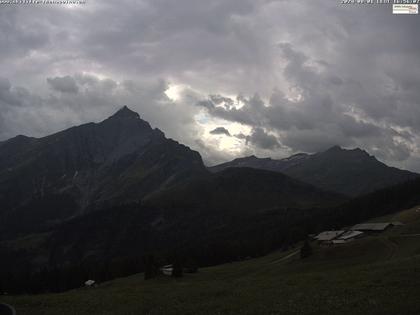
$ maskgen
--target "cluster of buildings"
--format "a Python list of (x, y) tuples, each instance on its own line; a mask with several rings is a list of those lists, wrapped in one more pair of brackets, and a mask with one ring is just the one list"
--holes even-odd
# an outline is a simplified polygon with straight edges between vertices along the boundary
[(85, 287), (96, 287), (97, 285), (96, 281), (90, 279), (90, 280), (85, 281)]
[(393, 226), (399, 226), (403, 224), (400, 222), (387, 222), (383, 223), (366, 223), (358, 224), (346, 230), (338, 230), (326, 231), (322, 232), (317, 235), (312, 235), (313, 239), (318, 241), (322, 245), (326, 245), (343, 244), (354, 240), (362, 237), (367, 234), (382, 232)]

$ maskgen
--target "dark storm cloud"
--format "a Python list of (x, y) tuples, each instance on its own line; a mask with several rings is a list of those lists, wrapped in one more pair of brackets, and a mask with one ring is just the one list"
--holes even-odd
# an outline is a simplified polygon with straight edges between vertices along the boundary
[(17, 106), (21, 104), (21, 102), (19, 99), (19, 95), (23, 95), (28, 93), (25, 89), (18, 89), (14, 91), (12, 91), (12, 87), (10, 81), (6, 78), (4, 78), (0, 77), (0, 104), (4, 106)]
[(262, 149), (274, 149), (280, 147), (280, 145), (276, 137), (273, 135), (267, 133), (261, 128), (256, 128), (252, 131), (251, 135), (246, 138), (246, 141)]
[(267, 133), (263, 128), (257, 127), (252, 130), (250, 134), (248, 135), (241, 133), (234, 135), (237, 139), (244, 140), (247, 145), (251, 145), (251, 148), (257, 149), (268, 150), (273, 150), (277, 149), (281, 147), (281, 145), (277, 137), (272, 134)]
[[(185, 81), (195, 80), (195, 85), (199, 84), (206, 89), (208, 84), (206, 77), (212, 74), (219, 74), (228, 70), (234, 72), (242, 71), (243, 67), (257, 63), (265, 64), (265, 54), (259, 44), (259, 36), (249, 27), (247, 19), (258, 8), (258, 1), (244, 0), (214, 0), (208, 3), (192, 0), (171, 1), (166, 0), (156, 1), (123, 1), (123, 5), (102, 8), (101, 14), (94, 17), (96, 22), (90, 25), (90, 30), (81, 34), (80, 45), (83, 45), (86, 58), (97, 60), (111, 68), (133, 74), (162, 75)], [(199, 72), (203, 74), (202, 78), (195, 75)], [(203, 79), (207, 82), (201, 85)]]
[(231, 136), (230, 131), (223, 127), (218, 127), (216, 128), (211, 131), (210, 130), (210, 134), (215, 135), (225, 135), (230, 137)]
[(18, 10), (10, 6), (3, 5), (0, 10), (0, 41), (1, 45), (0, 54), (3, 60), (17, 58), (21, 57), (35, 49), (39, 49), (47, 45), (49, 41), (48, 30), (44, 24), (39, 22), (37, 19), (32, 19), (28, 21), (22, 21)]
[(65, 93), (77, 93), (78, 91), (79, 90), (75, 80), (71, 77), (69, 76), (65, 76), (63, 77), (47, 78), (48, 83), (54, 90)]
[[(212, 0), (208, 1), (184, 0), (124, 0), (114, 3), (90, 1), (85, 5), (69, 9), (65, 6), (6, 6), (0, 10), (0, 65), (4, 79), (0, 79), (0, 140), (18, 133), (41, 135), (64, 128), (72, 124), (101, 119), (121, 104), (128, 104), (169, 135), (198, 149), (198, 141), (210, 136), (195, 123), (196, 114), (206, 111), (212, 117), (248, 126), (250, 131), (243, 140), (253, 138), (243, 150), (263, 149), (275, 155), (285, 150), (289, 153), (300, 151), (314, 152), (335, 144), (361, 147), (391, 163), (420, 170), (420, 91), (417, 87), (420, 81), (420, 39), (415, 32), (418, 28), (418, 16), (393, 16), (388, 5), (344, 6), (338, 1)], [(171, 82), (184, 86), (175, 103), (167, 99), (165, 92)], [(216, 161), (228, 156), (222, 152), (215, 152), (213, 159), (210, 146), (206, 146), (206, 159)]]
[(0, 91), (9, 91), (11, 87), (11, 85), (10, 81), (6, 78), (4, 78), (0, 77)]
[[(219, 102), (219, 97), (216, 102), (211, 95), (208, 99), (199, 101), (197, 105), (206, 109), (213, 116), (234, 122), (238, 122), (247, 125), (256, 126), (263, 125), (265, 121), (264, 112), (266, 109), (259, 95), (256, 94), (250, 98), (239, 96), (234, 100), (227, 97), (223, 98), (223, 102)], [(243, 106), (239, 108), (231, 104), (239, 104), (240, 101)]]

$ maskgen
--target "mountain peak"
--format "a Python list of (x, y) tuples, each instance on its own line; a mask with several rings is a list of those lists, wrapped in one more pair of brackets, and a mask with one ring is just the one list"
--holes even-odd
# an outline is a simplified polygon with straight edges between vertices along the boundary
[(338, 145), (335, 145), (331, 147), (324, 152), (334, 152), (345, 151), (345, 149), (344, 149)]
[(343, 148), (337, 145), (334, 146), (323, 152), (324, 153), (339, 153), (350, 154), (364, 156), (370, 156), (369, 153), (364, 150), (360, 148), (348, 149)]
[(115, 114), (108, 118), (117, 119), (140, 119), (140, 115), (136, 112), (133, 111), (126, 106), (124, 106), (118, 110)]

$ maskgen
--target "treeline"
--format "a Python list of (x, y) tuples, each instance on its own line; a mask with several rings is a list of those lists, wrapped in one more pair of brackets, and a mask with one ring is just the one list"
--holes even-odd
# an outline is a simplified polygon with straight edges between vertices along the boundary
[(122, 277), (143, 271), (143, 261), (140, 259), (120, 259), (122, 260), (109, 263), (86, 264), (82, 264), (65, 267), (58, 267), (35, 269), (29, 268), (23, 269), (18, 272), (0, 272), (0, 294), (33, 294), (51, 292), (57, 293), (84, 286), (84, 282), (90, 279), (94, 279), (98, 283), (119, 277)]
[(356, 224), (365, 221), (369, 219), (394, 213), (420, 204), (420, 179), (410, 180), (410, 181), (371, 193), (349, 201), (335, 208), (329, 209), (329, 215), (323, 218), (324, 226), (331, 227), (341, 227)]
[(86, 263), (65, 267), (61, 267), (43, 268), (35, 270), (27, 266), (19, 270), (0, 272), (0, 294), (35, 294), (51, 292), (56, 293), (82, 287), (87, 280), (93, 280), (99, 284), (113, 279), (143, 272), (145, 273), (145, 279), (149, 279), (161, 275), (160, 269), (163, 265), (172, 264), (174, 268), (174, 277), (181, 277), (185, 271), (190, 273), (197, 272), (198, 268), (198, 264), (194, 258), (178, 255), (165, 258), (158, 255), (149, 254), (139, 258), (129, 257), (116, 259), (110, 262), (105, 263), (101, 262), (91, 263)]

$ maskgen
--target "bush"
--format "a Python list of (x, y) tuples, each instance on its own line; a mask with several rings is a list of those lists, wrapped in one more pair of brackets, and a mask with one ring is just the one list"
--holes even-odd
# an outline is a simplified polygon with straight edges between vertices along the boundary
[(300, 251), (300, 255), (301, 259), (307, 258), (308, 257), (312, 255), (312, 249), (308, 241), (309, 240), (305, 240), (305, 241)]

